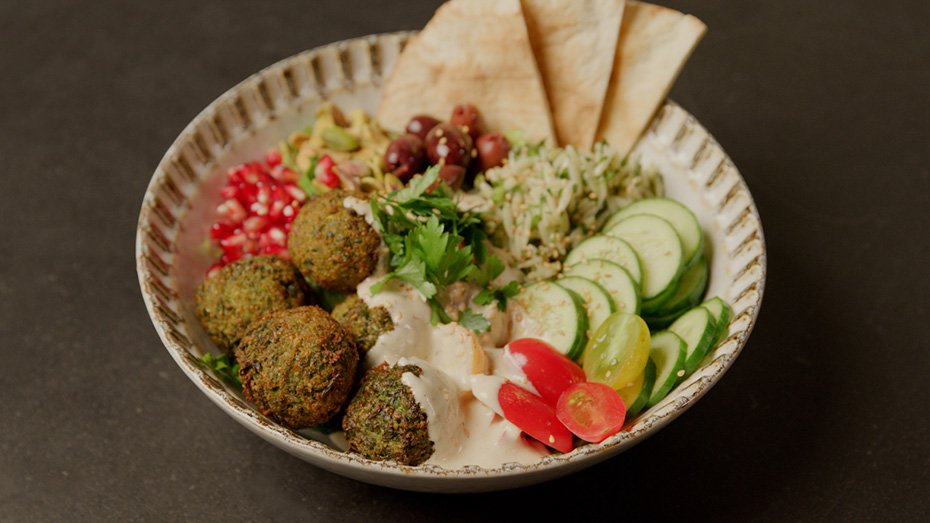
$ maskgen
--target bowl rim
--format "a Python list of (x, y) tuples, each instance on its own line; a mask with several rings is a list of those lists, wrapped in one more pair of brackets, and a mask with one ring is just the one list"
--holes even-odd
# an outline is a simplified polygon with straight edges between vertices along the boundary
[[(173, 278), (171, 267), (152, 250), (153, 244), (172, 254), (174, 246), (161, 231), (163, 226), (177, 228), (181, 219), (160, 203), (156, 193), (163, 192), (171, 170), (193, 183), (201, 183), (205, 175), (198, 176), (194, 169), (175, 166), (183, 154), (187, 157), (209, 156), (203, 135), (204, 123), (215, 119), (221, 107), (241, 98), (241, 94), (295, 64), (308, 64), (320, 54), (335, 52), (342, 60), (354, 43), (363, 42), (370, 46), (387, 39), (400, 48), (413, 32), (403, 31), (371, 35), (343, 40), (304, 51), (285, 58), (251, 75), (223, 93), (197, 114), (172, 143), (160, 161), (146, 189), (138, 219), (135, 246), (137, 274), (146, 308), (160, 339), (178, 366), (210, 400), (248, 429), (294, 455), (329, 469), (344, 467), (366, 473), (374, 471), (391, 476), (472, 479), (518, 476), (575, 465), (587, 465), (606, 459), (652, 435), (690, 408), (726, 373), (745, 346), (758, 318), (767, 275), (767, 257), (761, 219), (744, 179), (715, 139), (685, 110), (669, 99), (653, 119), (652, 128), (658, 128), (662, 121), (674, 117), (704, 141), (699, 149), (719, 149), (721, 167), (736, 179), (727, 197), (736, 191), (747, 201), (738, 223), (748, 222), (754, 228), (744, 242), (732, 251), (739, 251), (749, 240), (758, 240), (761, 251), (750, 263), (756, 270), (743, 294), (750, 290), (751, 303), (735, 318), (744, 317), (744, 325), (716, 347), (731, 346), (724, 354), (709, 361), (687, 382), (681, 384), (662, 402), (643, 414), (629, 427), (601, 443), (583, 445), (566, 454), (547, 456), (532, 464), (507, 463), (495, 468), (472, 466), (448, 469), (433, 465), (409, 466), (366, 459), (356, 454), (336, 450), (321, 442), (306, 438), (265, 418), (203, 368), (187, 348), (195, 345), (177, 326), (182, 317), (166, 303), (178, 298), (177, 293), (161, 280)], [(322, 84), (314, 95), (324, 99), (331, 94)], [(178, 206), (188, 201), (179, 193), (173, 201)], [(672, 138), (681, 143), (688, 138), (680, 133)], [(696, 151), (690, 161), (697, 161), (702, 152)], [(239, 136), (226, 138), (226, 144), (232, 143)], [(275, 108), (268, 104), (273, 115)]]

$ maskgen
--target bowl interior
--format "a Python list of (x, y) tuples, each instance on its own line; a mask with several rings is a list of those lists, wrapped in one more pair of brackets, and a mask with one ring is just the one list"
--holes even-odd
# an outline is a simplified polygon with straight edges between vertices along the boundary
[(193, 293), (212, 261), (201, 247), (220, 199), (218, 192), (228, 168), (259, 157), (294, 130), (310, 124), (316, 106), (328, 99), (346, 109), (362, 108), (372, 113), (377, 109), (380, 86), (409, 35), (389, 34), (355, 39), (308, 51), (280, 62), (252, 76), (220, 97), (193, 120), (169, 149), (154, 175), (143, 202), (137, 238), (137, 268), (145, 302), (159, 335), (180, 367), (211, 400), (249, 429), (288, 452), (324, 468), (365, 481), (406, 489), (454, 492), (511, 488), (560, 476), (601, 461), (646, 438), (689, 407), (719, 379), (745, 344), (760, 307), (765, 275), (765, 251), (761, 226), (752, 198), (741, 176), (718, 144), (688, 113), (670, 101), (660, 110), (632, 154), (663, 173), (667, 195), (686, 203), (696, 214), (706, 234), (710, 268), (708, 296), (718, 295), (732, 305), (735, 314), (727, 338), (706, 359), (701, 367), (664, 400), (632, 421), (625, 431), (600, 444), (584, 446), (566, 455), (549, 457), (532, 466), (506, 465), (496, 469), (468, 468), (453, 471), (432, 467), (411, 467), (374, 462), (334, 450), (323, 434), (309, 434), (316, 441), (282, 428), (261, 416), (224, 384), (195, 363), (198, 356), (216, 350), (194, 316)]

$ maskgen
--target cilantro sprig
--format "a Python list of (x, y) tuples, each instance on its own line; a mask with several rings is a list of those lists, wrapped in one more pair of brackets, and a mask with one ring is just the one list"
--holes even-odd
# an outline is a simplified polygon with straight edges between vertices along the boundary
[[(458, 210), (449, 188), (439, 180), (439, 167), (432, 167), (421, 176), (412, 180), (404, 189), (371, 200), (371, 207), (384, 241), (391, 253), (390, 265), (393, 271), (372, 287), (372, 292), (379, 293), (392, 279), (409, 283), (420, 292), (431, 306), (433, 324), (453, 321), (440, 302), (439, 296), (445, 288), (459, 281), (470, 281), (492, 295), (485, 305), (494, 299), (505, 300), (508, 293), (496, 288), (484, 289), (504, 270), (504, 265), (497, 257), (487, 255), (486, 237), (479, 216)], [(465, 310), (457, 317), (460, 324), (477, 332), (485, 332), (490, 326), (488, 320), (474, 311)]]

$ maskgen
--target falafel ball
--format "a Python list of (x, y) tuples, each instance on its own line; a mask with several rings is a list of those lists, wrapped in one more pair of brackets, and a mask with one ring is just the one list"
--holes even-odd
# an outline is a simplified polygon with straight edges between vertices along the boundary
[(239, 364), (244, 397), (256, 405), (262, 414), (291, 429), (300, 429), (319, 425), (328, 421), (338, 414), (347, 400), (353, 384), (359, 358), (351, 335), (325, 311), (315, 306), (304, 306), (263, 316), (254, 323), (234, 352)]
[(381, 242), (379, 234), (369, 225), (365, 219), (343, 205), (344, 199), (352, 194), (344, 191), (332, 191), (316, 197), (303, 204), (293, 223), (288, 238), (288, 248), (294, 262), (302, 274), (312, 283), (324, 289), (345, 293), (353, 292), (358, 284), (373, 272), (379, 259)]
[(358, 391), (349, 404), (343, 422), (343, 428), (350, 450), (372, 460), (393, 460), (401, 464), (415, 466), (424, 462), (432, 455), (434, 448), (428, 432), (427, 416), (416, 400), (411, 389), (401, 381), (401, 376), (409, 371), (419, 377), (423, 371), (415, 365), (402, 365), (388, 366), (385, 362), (367, 372)]
[(262, 315), (303, 305), (308, 301), (310, 293), (301, 275), (291, 263), (277, 256), (258, 256), (233, 262), (220, 269), (218, 273), (204, 281), (198, 288), (195, 295), (196, 305), (196, 316), (217, 346), (229, 354), (238, 344), (252, 322)]
[(338, 321), (351, 333), (355, 336), (356, 347), (361, 356), (374, 346), (379, 336), (394, 329), (394, 324), (388, 311), (383, 307), (369, 308), (366, 303), (356, 295), (351, 295), (332, 310), (332, 317)]

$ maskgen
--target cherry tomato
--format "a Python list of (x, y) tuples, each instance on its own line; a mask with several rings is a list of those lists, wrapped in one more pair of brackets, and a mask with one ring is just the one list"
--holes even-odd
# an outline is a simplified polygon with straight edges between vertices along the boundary
[(626, 405), (632, 405), (641, 393), (645, 383), (645, 372), (624, 386), (618, 389), (615, 389), (621, 397)]
[(512, 355), (512, 359), (519, 365), (529, 381), (545, 401), (554, 407), (561, 395), (568, 387), (576, 383), (584, 382), (586, 378), (584, 372), (578, 365), (545, 342), (541, 340), (530, 338), (521, 338), (510, 342), (506, 350)]
[(583, 368), (589, 380), (607, 384), (618, 390), (626, 387), (643, 373), (647, 363), (650, 344), (649, 328), (642, 318), (636, 315), (623, 312), (617, 312), (608, 317), (596, 330), (589, 341), (583, 356)]
[(505, 418), (530, 436), (548, 446), (565, 453), (570, 452), (573, 447), (573, 441), (572, 434), (558, 419), (553, 408), (540, 397), (512, 383), (506, 383), (501, 386), (498, 395), (498, 399)]
[(590, 382), (572, 384), (562, 395), (557, 402), (556, 413), (557, 417), (562, 424), (578, 437), (589, 442), (598, 443), (621, 430), (626, 416), (626, 407), (619, 394), (611, 387), (602, 383)]

